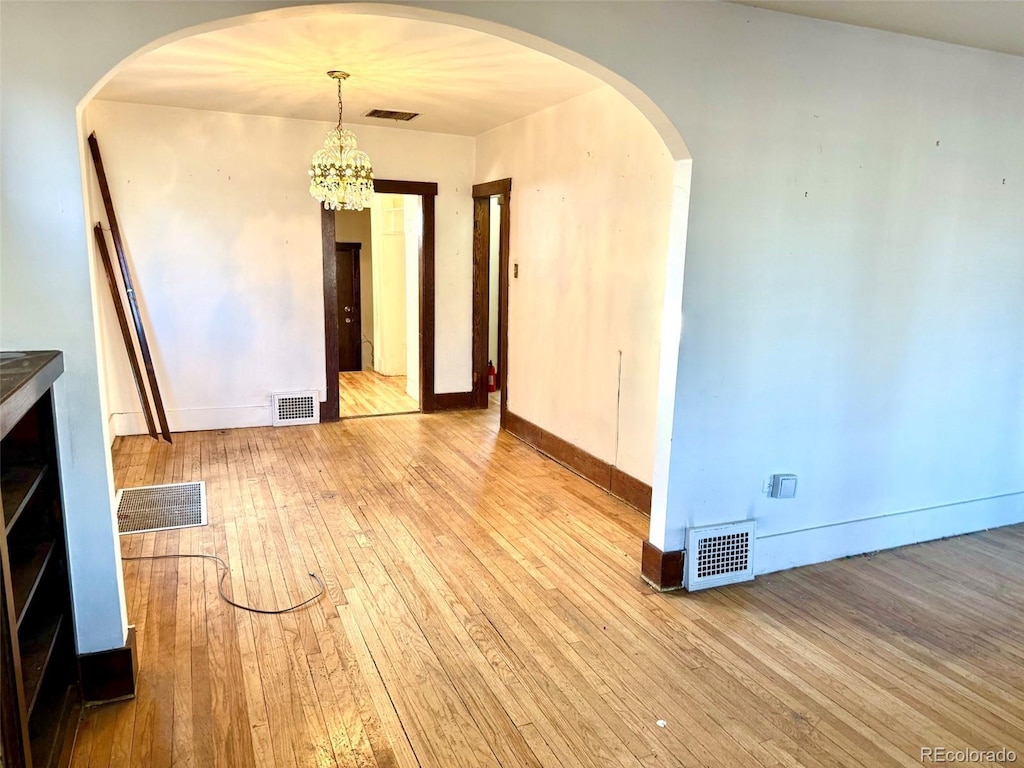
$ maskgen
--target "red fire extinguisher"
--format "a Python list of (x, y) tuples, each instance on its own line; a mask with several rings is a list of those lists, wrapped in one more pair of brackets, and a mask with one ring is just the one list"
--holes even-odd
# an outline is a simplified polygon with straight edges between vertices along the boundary
[(496, 392), (496, 370), (492, 361), (488, 361), (487, 377), (488, 383), (488, 392)]

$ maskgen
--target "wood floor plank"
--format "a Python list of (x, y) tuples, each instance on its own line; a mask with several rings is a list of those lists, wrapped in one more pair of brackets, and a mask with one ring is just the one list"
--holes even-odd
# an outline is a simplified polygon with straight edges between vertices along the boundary
[(343, 372), (339, 374), (340, 418), (347, 418), (415, 412), (419, 410), (419, 405), (416, 399), (406, 392), (407, 376), (386, 376), (372, 371), (361, 371)]
[(204, 479), (211, 511), (208, 527), (122, 537), (124, 556), (198, 552), (223, 556), (230, 568), (224, 587), (237, 601), (265, 608), (288, 607), (315, 591), (309, 572), (318, 573), (327, 591), (320, 601), (297, 612), (266, 616), (230, 608), (217, 596), (217, 569), (203, 560), (124, 562), (129, 619), (135, 623), (141, 667), (137, 699), (88, 711), (72, 762), (76, 766), (342, 766), (346, 768), (563, 768), (731, 766), (919, 766), (919, 747), (1024, 749), (1024, 645), (1019, 624), (1024, 594), (1024, 525), (761, 577), (751, 584), (699, 593), (653, 594), (639, 578), (639, 554), (648, 519), (497, 428), (495, 407), (488, 411), (343, 420), (334, 424), (181, 434), (172, 446), (143, 437), (116, 438), (112, 451), (117, 487)]
[[(356, 701), (360, 703), (360, 717), (377, 764), (382, 768), (393, 765), (402, 768), (413, 768), (421, 764), (409, 739), (407, 731), (395, 707), (393, 698), (388, 692), (357, 618), (363, 611), (359, 598), (355, 598), (355, 602), (351, 609), (346, 605), (337, 607), (338, 616), (345, 634), (334, 633), (339, 643), (339, 651), (350, 650), (345, 656), (347, 660), (345, 665), (351, 688), (356, 694)], [(366, 707), (367, 695), (372, 705), (372, 712)], [(359, 593), (354, 589), (350, 595), (354, 597)]]
[[(273, 766), (273, 748), (264, 691), (257, 658), (251, 616), (248, 612), (235, 610), (233, 614), (236, 629), (245, 698), (245, 719), (252, 745), (254, 764), (258, 766)], [(228, 560), (232, 564), (231, 585), (233, 598), (244, 604), (250, 604), (250, 598), (247, 590), (244, 566), (236, 523), (232, 522), (225, 525), (225, 534), (228, 550)]]
[(988, 743), (999, 743), (1018, 750), (1024, 749), (1024, 721), (1004, 711), (993, 712), (988, 700), (976, 695), (947, 677), (943, 683), (951, 689), (957, 689), (958, 699), (934, 696), (930, 686), (935, 680), (937, 672), (892, 649), (883, 657), (874, 659), (869, 663), (848, 649), (845, 638), (858, 636), (857, 628), (821, 612), (813, 602), (806, 608), (784, 599), (776, 599), (769, 593), (766, 597), (772, 612), (784, 617), (788, 625), (813, 642), (829, 649), (837, 660), (863, 676), (873, 676), (907, 706), (919, 711), (966, 743), (977, 737), (985, 738)]

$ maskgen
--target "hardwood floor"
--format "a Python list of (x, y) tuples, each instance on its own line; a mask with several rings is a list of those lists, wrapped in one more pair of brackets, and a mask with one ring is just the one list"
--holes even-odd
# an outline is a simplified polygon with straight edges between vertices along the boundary
[(114, 451), (117, 486), (206, 479), (210, 510), (208, 527), (122, 538), (123, 553), (219, 553), (230, 561), (233, 598), (266, 607), (295, 603), (312, 593), (308, 570), (322, 575), (328, 595), (305, 611), (268, 617), (232, 609), (217, 598), (214, 566), (191, 560), (125, 562), (125, 588), (141, 658), (138, 698), (88, 711), (74, 751), (74, 766), (323, 766), (469, 768), (488, 766), (918, 766), (920, 747), (1024, 749), (1024, 645), (1020, 622), (1024, 601), (1024, 530), (1021, 526), (758, 578), (754, 583), (694, 594), (655, 594), (639, 580), (639, 555), (647, 519), (496, 428), (496, 410), (355, 420), (326, 425), (177, 434), (173, 446), (143, 437), (118, 438)]
[(419, 412), (419, 405), (416, 399), (408, 395), (406, 390), (407, 376), (384, 376), (373, 371), (354, 371), (339, 373), (340, 417), (345, 418), (415, 412)]

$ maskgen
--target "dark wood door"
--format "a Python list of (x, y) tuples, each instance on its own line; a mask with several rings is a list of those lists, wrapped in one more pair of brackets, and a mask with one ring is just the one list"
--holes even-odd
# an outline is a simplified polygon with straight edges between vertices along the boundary
[(339, 333), (338, 337), (339, 353), (339, 372), (362, 370), (361, 353), (360, 275), (359, 263), (361, 247), (359, 243), (339, 243), (336, 248), (337, 270), (337, 296)]

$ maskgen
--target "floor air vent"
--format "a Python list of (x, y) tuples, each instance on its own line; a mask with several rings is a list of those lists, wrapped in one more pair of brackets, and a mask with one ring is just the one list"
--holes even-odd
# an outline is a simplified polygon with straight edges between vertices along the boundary
[(692, 591), (750, 580), (754, 579), (753, 566), (753, 556), (755, 533), (755, 521), (745, 521), (736, 523), (701, 527), (688, 529), (685, 556), (687, 590)]
[(207, 525), (207, 510), (205, 485), (202, 481), (163, 485), (119, 489), (116, 497), (118, 526), (121, 535)]
[(316, 392), (273, 393), (273, 417), (272, 422), (274, 426), (318, 423), (318, 396)]

